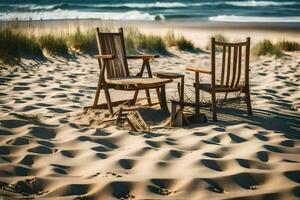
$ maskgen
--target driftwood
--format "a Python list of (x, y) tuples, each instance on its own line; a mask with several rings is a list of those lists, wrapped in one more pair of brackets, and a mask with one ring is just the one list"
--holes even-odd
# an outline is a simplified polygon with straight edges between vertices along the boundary
[(137, 111), (132, 111), (127, 115), (126, 120), (127, 122), (133, 131), (140, 132), (149, 132), (150, 130), (150, 128), (143, 119), (139, 112)]

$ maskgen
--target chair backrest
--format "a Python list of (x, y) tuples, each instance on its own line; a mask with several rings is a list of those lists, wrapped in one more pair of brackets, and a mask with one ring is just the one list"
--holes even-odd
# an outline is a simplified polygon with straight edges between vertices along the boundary
[(127, 63), (125, 47), (123, 32), (122, 28), (119, 29), (119, 32), (112, 33), (108, 33), (100, 32), (99, 28), (95, 28), (97, 29), (97, 40), (98, 50), (100, 55), (113, 55), (113, 59), (106, 60), (106, 61), (107, 62), (102, 64), (106, 64), (106, 78), (110, 79), (113, 78), (128, 77), (129, 75), (128, 63)]
[[(237, 88), (242, 85), (249, 86), (249, 67), (250, 45), (250, 38), (248, 37), (246, 42), (232, 43), (215, 41), (215, 37), (211, 39), (211, 56), (212, 78), (212, 85), (218, 84), (224, 88)], [(216, 51), (221, 50), (222, 52), (221, 59), (220, 57), (221, 62), (216, 62)]]

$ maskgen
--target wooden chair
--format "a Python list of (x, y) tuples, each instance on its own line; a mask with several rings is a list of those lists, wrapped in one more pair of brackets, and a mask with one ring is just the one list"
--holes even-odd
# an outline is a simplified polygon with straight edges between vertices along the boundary
[[(92, 108), (108, 108), (109, 112), (113, 115), (113, 106), (121, 104), (127, 101), (129, 105), (134, 105), (138, 96), (139, 90), (145, 90), (149, 106), (152, 104), (150, 97), (149, 89), (156, 89), (161, 109), (168, 111), (165, 90), (165, 84), (172, 81), (171, 79), (154, 78), (153, 79), (149, 62), (150, 59), (160, 57), (157, 55), (142, 55), (128, 56), (126, 55), (123, 31), (121, 27), (117, 33), (106, 33), (100, 32), (99, 28), (96, 28), (97, 34), (97, 42), (99, 54), (94, 57), (98, 59), (100, 70), (100, 74), (97, 88), (94, 101)], [(112, 103), (109, 90), (110, 88), (118, 90), (135, 91), (133, 99), (129, 100), (124, 100), (113, 102)], [(140, 72), (136, 76), (130, 75), (128, 66), (127, 59), (141, 59), (143, 62)], [(106, 101), (107, 103), (98, 105), (98, 102), (101, 88), (104, 90)], [(142, 77), (145, 67), (148, 72), (148, 77)]]
[[(225, 101), (229, 92), (240, 92), (245, 94), (245, 100), (247, 107), (248, 115), (252, 115), (251, 101), (250, 97), (249, 76), (249, 68), (250, 46), (250, 38), (247, 38), (247, 42), (233, 43), (228, 43), (215, 41), (215, 38), (211, 38), (211, 70), (199, 67), (189, 66), (188, 65), (187, 70), (195, 72), (196, 74), (195, 88), (196, 92), (196, 102), (200, 107), (199, 100), (199, 90), (202, 90), (211, 94), (211, 108), (213, 115), (213, 121), (217, 120), (216, 105), (216, 93), (225, 93)], [(199, 83), (199, 73), (209, 74), (211, 78), (211, 83)], [(216, 64), (216, 49), (222, 49), (222, 59), (220, 65)], [(231, 53), (233, 48), (233, 54)], [(217, 74), (216, 72), (222, 72)], [(242, 80), (242, 75), (244, 76)]]

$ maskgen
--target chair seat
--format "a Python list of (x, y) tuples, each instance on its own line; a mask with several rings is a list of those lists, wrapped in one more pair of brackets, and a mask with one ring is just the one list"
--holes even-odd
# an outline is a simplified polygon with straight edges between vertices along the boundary
[(162, 86), (167, 83), (172, 82), (172, 80), (168, 79), (159, 78), (155, 78), (137, 77), (132, 76), (128, 77), (124, 77), (108, 79), (105, 81), (109, 84), (114, 85), (119, 85), (126, 86), (130, 88), (152, 88)]
[[(242, 86), (238, 86), (233, 88), (219, 85), (215, 85), (215, 91), (218, 92), (234, 92), (244, 90), (244, 87)], [(207, 92), (211, 93), (211, 84), (207, 83), (203, 83), (205, 84), (199, 84), (199, 89)], [(195, 88), (195, 84), (194, 82), (194, 86)]]
[(174, 79), (180, 78), (184, 77), (184, 74), (182, 74), (174, 72), (154, 72), (153, 75), (159, 78)]

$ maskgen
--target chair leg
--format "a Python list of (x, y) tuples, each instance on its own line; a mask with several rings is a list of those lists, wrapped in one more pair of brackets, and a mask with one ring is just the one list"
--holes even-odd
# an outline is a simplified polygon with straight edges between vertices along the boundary
[(246, 100), (245, 98), (247, 106), (248, 115), (252, 115), (252, 110), (251, 101), (250, 92), (249, 89), (246, 93)]
[(156, 88), (157, 97), (160, 105), (161, 105), (161, 96), (160, 89), (158, 88)]
[(139, 91), (140, 90), (136, 90), (133, 97), (132, 101), (132, 105), (135, 105), (136, 103)]
[(160, 93), (161, 98), (159, 99), (161, 99), (160, 102), (161, 109), (167, 112), (169, 112), (167, 104), (166, 95), (165, 86), (164, 84), (161, 88)]
[[(99, 84), (98, 84), (96, 92), (94, 101), (93, 108), (96, 109), (98, 104), (100, 93), (101, 88), (100, 84)], [(98, 82), (100, 83), (100, 81)]]
[(147, 89), (145, 90), (148, 104), (150, 107), (152, 104), (150, 94), (149, 89)]
[(107, 106), (110, 113), (113, 114), (113, 109), (111, 100), (109, 90), (106, 84), (104, 82), (103, 87), (104, 90), (107, 103)]
[(176, 113), (176, 109), (177, 105), (176, 104), (172, 102), (171, 115), (170, 126), (173, 126), (175, 118)]
[(97, 107), (97, 106), (100, 94), (101, 86), (101, 82), (100, 77), (99, 79), (96, 92), (94, 100), (93, 107), (95, 110)]
[(216, 105), (216, 95), (213, 91), (211, 94), (211, 99), (212, 103), (211, 101), (211, 107), (213, 119), (213, 121), (217, 121)]

